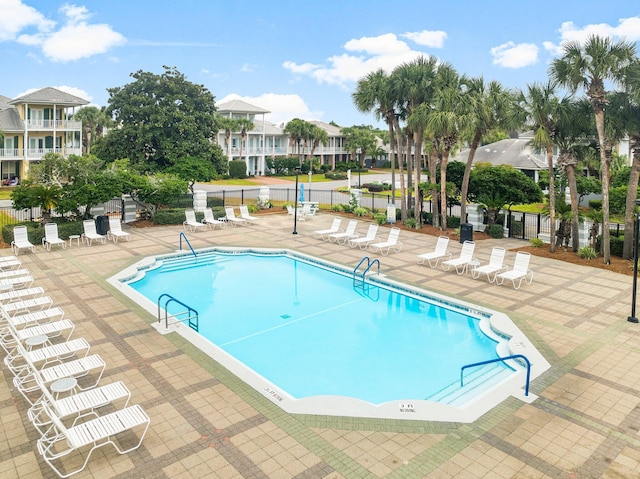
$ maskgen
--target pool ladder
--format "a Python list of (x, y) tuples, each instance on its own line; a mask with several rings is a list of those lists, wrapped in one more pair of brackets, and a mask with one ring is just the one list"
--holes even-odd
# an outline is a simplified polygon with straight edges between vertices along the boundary
[[(373, 261), (366, 255), (353, 270), (353, 287), (356, 292), (375, 301), (379, 300), (379, 289), (376, 288), (377, 293), (377, 298), (371, 297), (369, 287), (370, 285), (365, 281), (367, 273), (377, 263), (377, 273), (380, 274), (380, 268), (381, 264), (378, 258), (373, 260)], [(364, 270), (361, 274), (358, 272), (359, 268), (366, 262)], [(358, 290), (361, 289), (361, 292)]]
[(183, 238), (193, 254), (197, 262), (198, 257), (197, 254), (190, 243), (186, 236), (184, 232), (180, 232), (179, 243), (179, 249), (182, 250), (182, 242)]
[[(157, 315), (159, 324), (162, 320), (162, 316), (161, 311), (164, 310), (165, 329), (168, 329), (169, 325), (184, 322), (188, 322), (189, 327), (198, 332), (199, 328), (199, 316), (197, 311), (174, 297), (167, 293), (160, 295), (157, 302)], [(174, 302), (188, 309), (181, 312), (169, 315), (168, 310), (168, 305), (173, 302)], [(164, 297), (165, 299), (163, 308), (161, 308), (161, 302)]]

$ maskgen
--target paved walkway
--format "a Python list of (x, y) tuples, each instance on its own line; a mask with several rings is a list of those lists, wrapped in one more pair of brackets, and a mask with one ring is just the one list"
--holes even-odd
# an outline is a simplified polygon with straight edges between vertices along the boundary
[[(85, 337), (108, 364), (102, 382), (123, 380), (133, 392), (132, 403), (141, 403), (153, 420), (141, 449), (120, 457), (107, 447), (94, 454), (81, 477), (108, 478), (400, 478), (637, 478), (640, 470), (640, 326), (626, 322), (630, 307), (632, 277), (533, 257), (534, 282), (518, 291), (416, 264), (415, 253), (432, 250), (437, 238), (402, 231), (403, 251), (381, 259), (384, 272), (393, 278), (507, 312), (552, 364), (552, 368), (532, 384), (532, 391), (540, 397), (530, 405), (511, 397), (472, 424), (377, 420), (288, 415), (175, 334), (160, 336), (150, 325), (154, 318), (112, 288), (105, 279), (144, 256), (169, 252), (178, 248), (179, 227), (159, 227), (133, 230), (133, 241), (45, 252), (40, 246), (37, 254), (21, 253), (20, 258), (36, 280), (76, 324), (75, 337)], [(298, 222), (298, 235), (292, 235), (291, 219), (284, 215), (262, 216), (259, 225), (187, 234), (194, 247), (236, 245), (292, 248), (340, 263), (355, 265), (363, 252), (316, 240), (310, 232), (328, 226), (332, 215), (324, 213), (313, 221)], [(11, 384), (10, 372), (3, 366), (0, 373), (0, 475), (4, 478), (55, 478), (36, 451), (36, 433), (26, 417), (27, 404)], [(491, 247), (498, 243), (511, 249), (523, 243), (509, 240), (488, 240), (477, 243), (478, 256), (486, 263)]]

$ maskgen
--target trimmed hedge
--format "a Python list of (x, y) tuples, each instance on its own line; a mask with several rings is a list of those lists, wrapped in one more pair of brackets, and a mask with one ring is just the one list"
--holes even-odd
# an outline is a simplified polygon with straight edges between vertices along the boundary
[(247, 166), (245, 162), (241, 160), (234, 160), (229, 162), (229, 176), (232, 178), (238, 178), (242, 179), (247, 178)]
[[(172, 208), (170, 209), (166, 209), (158, 210), (155, 215), (153, 221), (157, 225), (181, 225), (185, 220), (185, 209)], [(213, 207), (212, 209), (215, 218), (223, 217), (226, 215), (224, 207)], [(201, 212), (196, 212), (196, 221), (202, 221), (205, 215)]]

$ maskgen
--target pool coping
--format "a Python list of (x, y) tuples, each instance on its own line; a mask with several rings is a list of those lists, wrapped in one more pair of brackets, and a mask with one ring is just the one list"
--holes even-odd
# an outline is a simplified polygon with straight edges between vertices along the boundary
[[(525, 396), (526, 371), (520, 363), (512, 360), (506, 362), (517, 371), (467, 402), (461, 407), (427, 400), (391, 401), (377, 405), (362, 400), (340, 396), (317, 396), (299, 399), (292, 396), (184, 324), (174, 323), (166, 327), (156, 321), (151, 325), (161, 334), (176, 333), (227, 369), (271, 402), (290, 414), (350, 417), (359, 418), (471, 423), (511, 396), (530, 404), (537, 397), (531, 393)], [(502, 357), (510, 355), (525, 355), (531, 364), (529, 382), (535, 379), (551, 367), (549, 363), (526, 336), (506, 314), (454, 298), (396, 281), (385, 275), (376, 276), (370, 275), (367, 280), (394, 288), (422, 299), (434, 300), (445, 307), (457, 309), (477, 317), (487, 318), (483, 331), (490, 336), (497, 335), (507, 339), (499, 353)], [(154, 316), (158, 315), (157, 306), (124, 283), (138, 277), (141, 271), (153, 269), (161, 259), (192, 256), (190, 251), (176, 250), (175, 252), (145, 257), (107, 279), (108, 283)], [(308, 261), (317, 265), (333, 268), (347, 274), (352, 270), (343, 265), (285, 248), (231, 247), (214, 247), (198, 248), (197, 252), (242, 254), (247, 253), (280, 255), (285, 254)]]

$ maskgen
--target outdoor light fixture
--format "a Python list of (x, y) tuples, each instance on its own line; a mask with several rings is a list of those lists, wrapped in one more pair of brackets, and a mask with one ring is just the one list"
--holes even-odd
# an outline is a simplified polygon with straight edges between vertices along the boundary
[(636, 316), (636, 307), (637, 285), (638, 261), (638, 239), (640, 228), (640, 221), (638, 207), (640, 204), (640, 200), (636, 199), (635, 202), (636, 209), (635, 213), (633, 242), (634, 240), (633, 257), (634, 262), (633, 275), (632, 300), (631, 315), (626, 319), (632, 323), (637, 323), (640, 321)]
[(296, 177), (295, 189), (294, 202), (294, 229), (292, 234), (296, 235), (297, 234), (297, 216), (298, 194), (298, 188), (299, 176), (301, 169), (300, 167), (295, 167), (294, 169)]

